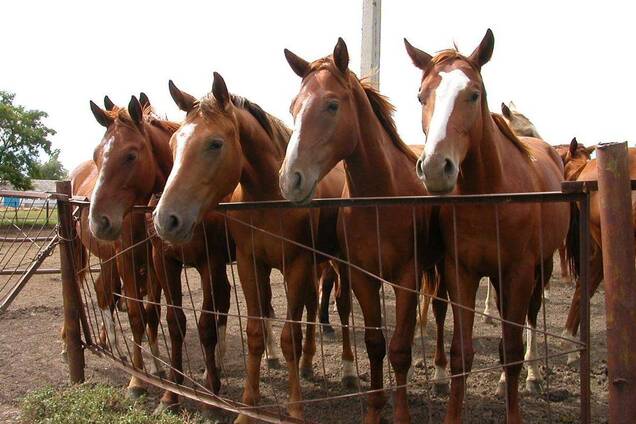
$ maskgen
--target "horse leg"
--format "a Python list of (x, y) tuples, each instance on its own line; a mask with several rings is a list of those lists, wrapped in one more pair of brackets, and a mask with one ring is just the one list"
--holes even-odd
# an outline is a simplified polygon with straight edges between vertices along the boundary
[[(386, 345), (385, 338), (381, 329), (382, 323), (381, 317), (380, 284), (377, 280), (352, 269), (350, 283), (364, 316), (365, 332), (365, 344), (370, 363), (371, 390), (376, 390), (368, 395), (367, 402), (367, 412), (364, 420), (364, 424), (376, 424), (380, 422), (382, 410), (386, 401), (383, 389), (383, 361), (386, 354)], [(412, 342), (412, 337), (408, 342)]]
[(231, 287), (227, 277), (225, 259), (220, 255), (215, 255), (209, 259), (211, 260), (213, 269), (213, 294), (217, 311), (220, 313), (217, 317), (217, 332), (218, 336), (215, 354), (216, 367), (219, 373), (223, 368), (225, 352), (226, 352), (226, 333), (228, 316), (227, 316), (230, 306), (230, 301)]
[[(313, 360), (316, 350), (316, 324), (315, 326), (318, 308), (318, 297), (316, 291), (316, 284), (311, 284), (305, 294), (305, 306), (307, 313), (306, 335), (304, 340), (300, 368), (300, 373), (303, 378), (311, 378), (313, 375)], [(314, 275), (312, 270), (312, 276)]]
[(203, 302), (198, 324), (199, 338), (203, 348), (204, 354), (205, 373), (206, 385), (210, 389), (216, 394), (220, 388), (220, 379), (216, 369), (215, 350), (217, 343), (217, 334), (216, 316), (212, 313), (216, 311), (215, 304), (212, 293), (214, 284), (207, 260), (204, 260), (204, 263), (197, 268), (201, 278), (201, 283), (203, 294)]
[[(142, 282), (138, 267), (134, 263), (135, 257), (134, 250), (132, 250), (117, 256), (117, 265), (124, 280), (123, 287), (127, 302), (129, 322), (133, 335), (133, 353), (132, 364), (138, 370), (144, 371), (144, 364), (141, 347), (146, 325), (145, 320), (145, 311), (142, 300), (141, 287)], [(129, 383), (127, 390), (127, 396), (133, 398), (137, 398), (146, 393), (146, 388), (144, 382), (140, 379), (133, 375)]]
[[(271, 314), (271, 291), (269, 279), (271, 268), (259, 261), (255, 261), (251, 254), (247, 254), (237, 250), (237, 265), (241, 284), (246, 302), (248, 317), (247, 329), (248, 351), (246, 377), (242, 400), (245, 405), (252, 406), (256, 405), (260, 398), (260, 365), (262, 356), (265, 351), (267, 319)], [(240, 414), (233, 423), (238, 424), (244, 424), (252, 422), (249, 417)]]
[(524, 354), (522, 328), (528, 314), (529, 300), (536, 285), (536, 276), (534, 266), (519, 264), (502, 279), (509, 284), (502, 285), (499, 298), (502, 306), (501, 314), (503, 319), (510, 323), (502, 322), (502, 339), (500, 343), (500, 360), (504, 368), (506, 385), (507, 419), (507, 424), (518, 424), (522, 422), (518, 396), (518, 387), (519, 377), (522, 367), (522, 361)]
[(319, 285), (320, 289), (319, 294), (320, 299), (319, 310), (319, 321), (322, 326), (323, 335), (332, 336), (336, 333), (335, 332), (329, 321), (329, 305), (331, 293), (335, 283), (337, 276), (333, 267), (329, 262), (324, 266)]
[[(182, 266), (180, 262), (165, 256), (162, 248), (153, 249), (153, 260), (157, 278), (163, 289), (166, 300), (166, 317), (171, 345), (170, 350), (170, 359), (171, 363), (169, 375), (170, 381), (176, 384), (182, 384), (184, 379), (183, 370), (182, 349), (187, 327), (185, 314), (182, 308), (182, 299), (181, 276)], [(178, 410), (179, 400), (177, 393), (166, 390), (163, 395), (154, 413), (160, 413), (166, 410)]]
[[(427, 284), (426, 277), (424, 276), (422, 283), (419, 289), (419, 305), (416, 312), (417, 313), (416, 328), (419, 328), (419, 334), (414, 334), (412, 346), (416, 347), (416, 339), (419, 335), (423, 344), (425, 340), (423, 340), (428, 322), (428, 312), (431, 301), (431, 296), (436, 296), (434, 284)], [(415, 361), (414, 365), (419, 368), (424, 367), (425, 365), (425, 359), (423, 355), (421, 356), (418, 355), (418, 357)], [(416, 349), (416, 356), (419, 351), (419, 349)], [(411, 367), (410, 371), (412, 371)]]
[(558, 250), (560, 262), (561, 278), (569, 284), (572, 284), (572, 280), (569, 271), (565, 245), (562, 245)]
[(348, 327), (351, 310), (351, 294), (350, 285), (347, 272), (339, 272), (340, 285), (340, 289), (336, 296), (336, 304), (342, 328), (342, 374), (341, 381), (344, 387), (349, 388), (358, 388), (359, 382), (354, 363), (354, 358), (351, 344), (349, 327)]
[(524, 356), (524, 360), (527, 368), (526, 389), (529, 393), (540, 394), (541, 390), (542, 377), (536, 360), (538, 356), (537, 351), (536, 335), (537, 318), (542, 302), (542, 284), (548, 282), (552, 274), (553, 268), (553, 261), (551, 257), (543, 262), (543, 276), (541, 276), (541, 268), (539, 265), (536, 270), (536, 283), (531, 298), (527, 317), (527, 321), (530, 328), (526, 330), (526, 352)]
[[(577, 279), (575, 289), (562, 337), (570, 339), (576, 339), (580, 322), (580, 314), (581, 288), (580, 283)], [(595, 247), (589, 262), (589, 288), (590, 298), (594, 294), (603, 278), (603, 271), (602, 256), (599, 249)], [(578, 366), (579, 356), (578, 352), (569, 352), (567, 359), (567, 365), (572, 366)], [(567, 341), (564, 344), (566, 348), (571, 349), (577, 348), (575, 344)]]
[(483, 321), (488, 324), (496, 324), (492, 317), (496, 317), (494, 311), (497, 307), (496, 308), (497, 303), (495, 298), (496, 292), (493, 288), (491, 283), (490, 278), (486, 277), (485, 279), (487, 287), (487, 292), (485, 302), (485, 306), (484, 310)]
[(406, 268), (399, 280), (398, 287), (394, 288), (396, 299), (396, 319), (395, 330), (391, 338), (389, 346), (389, 359), (394, 370), (397, 388), (394, 393), (394, 423), (410, 423), (411, 419), (408, 407), (407, 390), (406, 386), (408, 372), (411, 366), (412, 354), (412, 343), (415, 327), (417, 303), (418, 299), (417, 280), (414, 264), (410, 263)]
[(98, 305), (101, 311), (103, 322), (102, 331), (100, 335), (100, 343), (103, 347), (107, 347), (114, 355), (119, 355), (122, 359), (126, 357), (120, 347), (113, 316), (116, 302), (115, 291), (118, 287), (121, 288), (121, 282), (115, 261), (110, 261), (101, 265), (101, 271), (95, 282), (95, 289)]
[(149, 370), (150, 374), (163, 377), (165, 373), (162, 368), (161, 363), (159, 358), (160, 354), (158, 342), (158, 329), (161, 316), (161, 308), (160, 304), (161, 298), (161, 285), (158, 280), (156, 273), (151, 261), (149, 261), (147, 276), (148, 288), (148, 301), (145, 307), (145, 312), (147, 319), (147, 333), (149, 346), (152, 356)]
[(449, 391), (449, 374), (447, 370), (447, 359), (444, 347), (444, 328), (448, 304), (447, 300), (448, 294), (446, 283), (441, 277), (437, 293), (437, 298), (433, 299), (432, 304), (433, 311), (436, 323), (436, 346), (434, 362), (435, 366), (435, 370), (433, 378), (434, 382), (433, 389), (435, 394), (440, 395), (447, 395)]
[(272, 319), (277, 317), (271, 304), (272, 294), (268, 276), (268, 284), (259, 288), (263, 297), (263, 301), (262, 305), (265, 310), (265, 314), (269, 319), (264, 322), (265, 333), (264, 335), (265, 339), (266, 355), (267, 364), (269, 368), (276, 369), (280, 367), (279, 351), (273, 331), (272, 326)]
[(460, 423), (462, 418), (462, 408), (465, 392), (467, 376), (465, 374), (471, 372), (474, 354), (472, 335), (474, 319), (474, 312), (476, 294), (480, 279), (478, 275), (470, 274), (461, 264), (456, 271), (454, 259), (449, 257), (445, 260), (443, 277), (446, 281), (449, 297), (452, 302), (453, 316), (453, 337), (450, 350), (451, 364), (451, 390), (445, 420), (445, 424)]

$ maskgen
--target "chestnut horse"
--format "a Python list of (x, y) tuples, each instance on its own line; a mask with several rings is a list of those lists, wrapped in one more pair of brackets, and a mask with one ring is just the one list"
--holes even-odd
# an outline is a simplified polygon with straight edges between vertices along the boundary
[[(278, 186), (278, 171), (291, 133), (282, 122), (265, 112), (257, 105), (244, 98), (230, 94), (222, 77), (215, 72), (212, 93), (199, 100), (181, 91), (170, 81), (170, 92), (178, 107), (187, 113), (185, 121), (171, 141), (175, 164), (154, 215), (155, 226), (159, 236), (170, 242), (177, 243), (189, 238), (194, 225), (202, 219), (204, 212), (213, 208), (231, 193), (233, 202), (282, 199)], [(314, 333), (317, 304), (315, 261), (327, 263), (325, 258), (269, 234), (278, 234), (287, 239), (310, 246), (314, 240), (317, 250), (337, 254), (335, 235), (337, 209), (326, 209), (245, 210), (228, 212), (229, 231), (236, 243), (237, 267), (249, 314), (247, 326), (248, 346), (247, 373), (242, 402), (254, 406), (259, 400), (260, 362), (265, 349), (264, 329), (269, 323), (267, 309), (271, 299), (270, 276), (272, 268), (281, 270), (286, 284), (287, 316), (281, 334), (281, 348), (288, 366), (289, 394), (288, 413), (293, 417), (303, 418), (299, 374), (299, 361), (302, 355), (301, 374), (312, 374), (312, 360), (316, 350)], [(342, 289), (338, 300), (343, 328), (343, 365), (346, 379), (356, 378), (347, 327), (349, 311), (348, 290)], [(343, 184), (343, 171), (338, 169), (323, 183), (315, 186), (319, 197), (339, 197)], [(302, 331), (299, 323), (291, 322), (301, 320), (304, 306), (307, 312), (307, 337), (301, 351)], [(239, 415), (235, 422), (242, 423), (250, 421), (247, 416)], [(241, 221), (270, 233), (254, 230)]]
[[(360, 80), (348, 69), (349, 57), (345, 42), (339, 38), (332, 55), (310, 63), (285, 49), (285, 56), (293, 71), (302, 79), (300, 91), (290, 105), (295, 124), (280, 173), (280, 187), (285, 198), (298, 204), (316, 197), (315, 188), (343, 160), (345, 164), (346, 182), (343, 197), (364, 197), (427, 194), (413, 170), (417, 156), (399, 137), (392, 118), (393, 106), (369, 84)], [(411, 364), (411, 355), (416, 319), (417, 291), (426, 264), (432, 264), (431, 244), (428, 233), (432, 207), (397, 206), (384, 208), (341, 208), (338, 218), (338, 239), (346, 260), (380, 277), (394, 282), (396, 301), (396, 325), (389, 347), (389, 358), (395, 372), (396, 382), (393, 423), (410, 422), (407, 400), (407, 374)], [(340, 275), (348, 278), (364, 314), (365, 340), (371, 371), (371, 386), (365, 423), (379, 423), (385, 400), (383, 390), (383, 362), (386, 352), (386, 342), (382, 331), (381, 282), (357, 270), (350, 269)], [(414, 251), (414, 242), (419, 247), (417, 257)], [(438, 367), (445, 373), (445, 363)]]
[[(581, 289), (579, 281), (580, 264), (579, 259), (579, 231), (578, 227), (579, 217), (579, 207), (573, 204), (572, 211), (573, 217), (569, 234), (567, 247), (571, 268), (576, 280), (576, 286), (563, 334), (565, 337), (576, 338), (580, 323), (580, 309)], [(599, 197), (598, 192), (594, 191), (590, 195), (589, 228), (591, 237), (589, 264), (589, 278), (588, 285), (591, 298), (603, 279), (603, 270)], [(596, 159), (592, 159), (591, 155), (596, 146), (586, 147), (580, 143), (574, 138), (567, 149), (562, 149), (562, 155), (565, 165), (565, 179), (570, 181), (598, 180), (598, 167)], [(636, 148), (629, 148), (630, 179), (636, 179)], [(568, 355), (568, 365), (573, 365), (578, 362), (579, 356), (577, 352), (573, 352)], [(632, 208), (636, 215), (636, 195), (632, 191)], [(636, 221), (633, 226), (636, 242)]]
[[(471, 370), (474, 354), (472, 336), (476, 292), (481, 276), (489, 276), (497, 291), (501, 317), (517, 325), (503, 323), (502, 328), (503, 338), (500, 344), (500, 360), (504, 366), (508, 423), (522, 422), (518, 398), (518, 381), (524, 355), (522, 329), (527, 315), (531, 328), (536, 327), (536, 317), (541, 304), (542, 281), (549, 281), (552, 269), (552, 255), (564, 240), (568, 226), (568, 205), (556, 203), (508, 203), (495, 206), (488, 204), (442, 206), (440, 212), (440, 225), (446, 248), (443, 275), (453, 306), (454, 331), (451, 347), (451, 392), (445, 423), (460, 423), (467, 371)], [(422, 125), (426, 138), (425, 150), (417, 163), (417, 174), (429, 191), (435, 194), (468, 194), (558, 191), (563, 177), (562, 163), (555, 151), (547, 143), (535, 138), (517, 138), (499, 115), (491, 114), (488, 109), (484, 84), (479, 70), (491, 57), (494, 45), (493, 33), (489, 29), (483, 40), (471, 55), (466, 57), (454, 50), (445, 50), (434, 57), (412, 46), (405, 40), (406, 49), (414, 64), (423, 71), (418, 97), (422, 105)], [(528, 364), (528, 383), (540, 379), (538, 366), (533, 362)], [(532, 331), (528, 331), (528, 344), (534, 347), (537, 343)]]
[[(133, 206), (151, 203), (151, 196), (162, 191), (173, 164), (169, 141), (179, 124), (160, 119), (154, 114), (147, 96), (141, 95), (142, 104), (133, 95), (127, 109), (113, 109), (110, 113), (94, 107), (93, 111), (99, 122), (108, 121), (105, 143), (96, 148), (96, 161), (102, 182), (94, 191), (91, 206), (91, 224), (100, 236), (104, 223), (111, 223), (110, 236), (120, 237), (121, 228), (112, 224), (122, 222)], [(203, 302), (198, 325), (199, 335), (205, 355), (205, 376), (207, 387), (217, 394), (221, 385), (217, 370), (221, 367), (230, 297), (230, 287), (226, 273), (226, 264), (229, 259), (227, 241), (223, 218), (211, 213), (193, 232), (193, 238), (187, 243), (177, 246), (165, 244), (157, 237), (152, 238), (152, 255), (155, 275), (166, 296), (168, 329), (171, 342), (171, 381), (181, 385), (183, 381), (182, 347), (186, 330), (186, 318), (182, 308), (181, 272), (184, 266), (194, 266), (200, 274), (203, 294)], [(168, 408), (175, 409), (178, 404), (178, 395), (166, 390), (157, 409), (157, 413)], [(150, 236), (154, 235), (153, 223), (149, 221), (147, 231)], [(155, 347), (153, 354), (157, 355), (159, 350)], [(213, 314), (220, 311), (218, 318)]]

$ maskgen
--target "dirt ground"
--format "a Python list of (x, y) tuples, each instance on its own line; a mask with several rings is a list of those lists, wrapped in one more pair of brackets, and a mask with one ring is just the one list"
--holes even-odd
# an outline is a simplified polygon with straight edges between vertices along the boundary
[[(45, 385), (62, 386), (68, 383), (68, 369), (61, 359), (60, 327), (62, 322), (61, 282), (59, 275), (38, 275), (31, 280), (7, 312), (0, 316), (0, 422), (19, 422), (19, 401), (27, 392)], [(549, 359), (549, 370), (542, 363), (541, 370), (546, 379), (544, 387), (547, 394), (542, 396), (522, 394), (522, 412), (527, 423), (579, 423), (579, 370), (566, 366), (566, 357)], [(308, 399), (351, 393), (340, 384), (340, 330), (335, 326), (339, 324), (336, 312), (331, 311), (331, 320), (337, 330), (334, 338), (318, 338), (318, 349), (314, 363), (314, 378), (302, 381), (303, 396)], [(592, 300), (591, 310), (592, 364), (592, 411), (594, 423), (605, 423), (607, 412), (606, 350), (603, 288)], [(481, 424), (502, 422), (505, 411), (504, 401), (494, 395), (500, 373), (499, 369), (472, 375), (469, 380), (463, 422)], [(435, 340), (430, 324), (424, 342), (428, 368), (415, 368), (409, 393), (410, 408), (414, 422), (442, 422), (447, 398), (433, 396), (425, 377), (432, 374), (432, 356)], [(245, 340), (240, 332), (238, 318), (230, 318), (227, 335), (228, 346), (222, 383), (221, 396), (239, 400), (244, 380), (243, 347)], [(356, 397), (346, 399), (310, 404), (305, 408), (307, 420), (324, 423), (356, 423), (361, 421), (362, 402)], [(475, 360), (473, 370), (498, 364), (499, 326), (484, 324), (478, 316), (474, 332)], [(573, 289), (559, 278), (556, 270), (546, 311), (548, 332), (561, 334)], [(127, 381), (125, 373), (110, 365), (108, 360), (86, 353), (86, 377), (88, 381), (107, 383), (123, 387)], [(263, 360), (261, 386), (262, 404), (276, 403), (276, 399), (285, 399), (287, 388), (286, 369), (268, 369)], [(200, 379), (203, 368), (194, 317), (189, 311), (186, 350), (184, 356), (186, 373)], [(356, 331), (354, 337), (363, 389), (368, 388), (368, 366), (362, 332)], [(188, 278), (193, 297), (184, 296), (184, 306), (199, 308), (201, 296), (200, 283), (196, 271), (188, 270)], [(274, 306), (279, 316), (284, 316), (285, 297), (280, 273), (273, 274)], [(393, 324), (393, 295), (387, 289), (386, 304), (388, 325)], [(563, 348), (557, 339), (548, 336), (548, 349), (551, 355)], [(452, 334), (452, 317), (449, 309), (446, 325), (446, 346), (447, 352)], [(42, 266), (49, 268), (60, 266), (57, 251)], [(486, 287), (483, 281), (478, 294), (478, 308), (483, 308)], [(160, 395), (159, 389), (150, 389), (149, 402), (154, 404)], [(167, 345), (160, 335), (161, 356), (167, 361)], [(359, 326), (363, 317), (356, 305), (354, 312), (355, 321)], [(244, 312), (244, 303), (239, 285), (237, 289), (239, 306)], [(384, 409), (384, 415), (390, 422), (391, 400)], [(539, 339), (539, 353), (546, 352), (542, 335)], [(233, 292), (231, 313), (236, 313), (237, 301)], [(386, 385), (391, 381), (386, 365), (385, 372)], [(276, 335), (280, 335), (280, 326), (274, 325)], [(120, 313), (121, 321), (126, 322), (125, 314)], [(186, 407), (193, 408), (193, 404), (186, 401)]]

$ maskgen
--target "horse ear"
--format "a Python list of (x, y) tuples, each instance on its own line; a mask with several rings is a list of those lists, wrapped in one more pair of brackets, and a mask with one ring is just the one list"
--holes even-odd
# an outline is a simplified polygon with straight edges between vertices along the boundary
[(213, 78), (213, 82), (212, 91), (213, 95), (222, 108), (225, 109), (227, 108), (230, 102), (230, 95), (225, 82), (222, 76), (218, 73), (214, 71)]
[(469, 60), (480, 69), (485, 64), (489, 61), (492, 55), (494, 47), (494, 36), (491, 30), (492, 29), (488, 29), (484, 37), (479, 45), (473, 52), (469, 57)]
[(115, 107), (114, 103), (112, 102), (108, 96), (107, 94), (105, 97), (104, 95), (104, 105), (106, 110), (108, 111), (112, 111)]
[(517, 112), (518, 110), (515, 103), (512, 101), (511, 100), (508, 104), (509, 109), (512, 111)]
[(107, 128), (113, 123), (114, 119), (112, 118), (103, 110), (96, 104), (92, 101), (90, 101), (90, 107), (93, 114), (98, 123), (104, 127)]
[(589, 157), (591, 157), (592, 153), (595, 151), (597, 146), (595, 145), (588, 147), (585, 150), (586, 155)]
[(309, 62), (303, 59), (287, 49), (284, 49), (285, 58), (294, 72), (300, 77), (303, 78), (308, 73), (309, 69)]
[(430, 65), (432, 60), (432, 56), (425, 52), (417, 48), (410, 44), (408, 40), (404, 37), (404, 42), (406, 50), (414, 65), (421, 70), (426, 71)]
[(194, 97), (178, 89), (171, 79), (169, 82), (169, 89), (171, 96), (179, 109), (187, 113), (191, 111), (194, 107), (196, 100)]
[(139, 97), (139, 101), (143, 109), (144, 108), (150, 107), (150, 101), (147, 95), (143, 92), (141, 92)]
[(128, 105), (128, 112), (131, 118), (135, 124), (139, 127), (141, 127), (143, 122), (143, 113), (141, 104), (135, 96), (131, 96), (131, 99)]
[(333, 59), (336, 66), (343, 74), (347, 72), (349, 61), (349, 57), (348, 50), (346, 44), (343, 39), (339, 37), (333, 52)]
[(569, 150), (571, 156), (574, 156), (576, 154), (578, 146), (578, 143), (576, 137), (575, 137), (571, 140)]
[(506, 104), (502, 102), (501, 105), (501, 109), (503, 116), (507, 118), (507, 119), (511, 119), (512, 118), (512, 114), (511, 110)]

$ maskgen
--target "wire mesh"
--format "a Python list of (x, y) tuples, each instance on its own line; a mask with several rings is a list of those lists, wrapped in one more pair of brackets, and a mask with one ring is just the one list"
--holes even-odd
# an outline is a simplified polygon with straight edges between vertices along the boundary
[[(376, 226), (368, 230), (376, 234), (375, 264), (368, 268), (349, 261), (352, 235), (346, 221), (342, 222), (344, 237), (341, 255), (317, 249), (312, 219), (307, 220), (307, 237), (301, 241), (286, 237), (284, 213), (299, 207), (280, 202), (255, 202), (251, 204), (223, 204), (217, 210), (216, 222), (200, 224), (195, 230), (193, 240), (184, 246), (173, 246), (161, 241), (149, 227), (141, 238), (124, 234), (128, 239), (112, 257), (95, 255), (96, 250), (89, 247), (89, 260), (76, 266), (92, 343), (87, 348), (112, 360), (115, 365), (132, 375), (129, 390), (143, 390), (147, 384), (163, 389), (162, 409), (176, 407), (179, 395), (200, 402), (216, 413), (236, 413), (268, 422), (362, 422), (368, 395), (389, 395), (403, 388), (408, 390), (413, 421), (439, 422), (443, 417), (447, 400), (442, 388), (453, 378), (479, 375), (468, 380), (467, 395), (481, 401), (465, 403), (465, 416), (471, 416), (474, 408), (492, 408), (495, 417), (504, 415), (507, 403), (495, 397), (495, 392), (505, 381), (497, 351), (503, 325), (532, 334), (532, 353), (517, 361), (506, 357), (506, 339), (502, 340), (505, 367), (536, 364), (534, 377), (543, 374), (540, 393), (525, 395), (521, 404), (542, 422), (559, 422), (551, 407), (559, 382), (550, 381), (557, 358), (589, 348), (585, 344), (560, 336), (560, 323), (550, 319), (550, 304), (544, 300), (536, 327), (493, 316), (494, 326), (476, 318), (474, 328), (455, 327), (463, 341), (462, 333), (471, 334), (476, 353), (470, 370), (466, 365), (474, 347), (461, 344), (462, 369), (450, 375), (445, 364), (449, 343), (436, 345), (435, 334), (423, 325), (416, 329), (413, 339), (413, 357), (422, 359), (410, 368), (406, 383), (399, 385), (388, 354), (383, 356), (382, 388), (372, 388), (365, 336), (370, 331), (383, 334), (386, 353), (396, 329), (396, 294), (405, 293), (429, 298), (428, 302), (417, 302), (412, 317), (426, 315), (430, 300), (450, 306), (456, 313), (487, 317), (474, 304), (450, 301), (444, 294), (423, 292), (417, 272), (412, 288), (396, 283), (398, 276), (383, 266), (383, 219), (395, 208), (408, 208), (413, 219), (412, 231), (417, 234), (416, 211), (421, 204), (447, 205), (454, 211), (457, 205), (490, 203), (497, 234), (490, 235), (500, 240), (499, 205), (513, 202), (570, 202), (582, 199), (582, 194), (543, 193), (497, 196), (428, 198), (356, 199), (317, 201), (305, 209), (336, 206), (374, 209)], [(316, 321), (318, 286), (324, 265), (335, 266), (341, 285), (339, 293), (347, 298), (344, 316), (330, 315), (330, 323)], [(373, 282), (381, 303), (381, 315), (376, 325), (368, 325), (350, 284), (352, 273), (358, 273)], [(309, 270), (299, 290), (290, 270), (291, 252), (306, 256)], [(251, 254), (241, 256), (234, 252), (230, 235), (239, 228), (250, 233), (250, 245), (238, 249)], [(289, 363), (302, 363), (300, 383), (301, 397), (293, 401)], [(100, 277), (109, 266), (115, 268), (124, 285), (118, 290), (103, 284)], [(240, 261), (249, 258), (254, 284), (239, 278), (235, 257)], [(300, 304), (300, 317), (289, 300), (298, 292), (308, 292), (317, 302)], [(277, 342), (284, 331), (291, 331), (292, 354), (282, 354)], [(274, 252), (259, 252), (259, 239), (277, 239), (281, 248)], [(499, 251), (498, 272), (490, 277), (499, 294), (505, 285)], [(258, 216), (267, 213), (277, 217), (275, 226), (259, 226)], [(258, 337), (262, 341), (265, 360), (255, 364)], [(247, 311), (246, 290), (257, 299), (251, 312)], [(445, 325), (437, 328), (437, 335), (453, 329), (449, 313)], [(461, 246), (462, 238), (454, 222), (454, 250)], [(262, 261), (262, 256), (278, 255), (276, 268)], [(287, 411), (303, 409), (304, 419), (291, 418)], [(251, 387), (247, 375), (256, 372), (259, 388)], [(344, 332), (350, 332), (351, 347), (342, 347)], [(412, 237), (414, 258), (419, 258), (417, 238)], [(544, 262), (542, 257), (539, 280), (545, 286)], [(334, 337), (324, 331), (328, 325), (337, 329)], [(138, 208), (134, 214), (149, 214), (150, 208)], [(87, 209), (87, 202), (73, 202), (81, 209)], [(536, 240), (543, 247), (544, 235), (540, 232)], [(499, 310), (506, 308), (502, 297), (498, 301)], [(135, 272), (141, 262), (146, 272)], [(143, 360), (132, 360), (136, 350)], [(79, 233), (85, 231), (78, 220)], [(437, 352), (432, 362), (430, 352)], [(486, 288), (481, 284), (480, 297)], [(452, 268), (458, 273), (457, 261)]]

